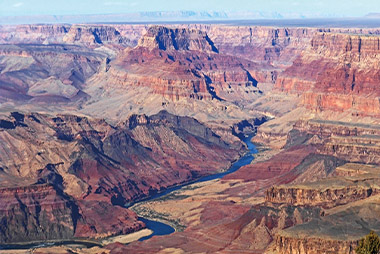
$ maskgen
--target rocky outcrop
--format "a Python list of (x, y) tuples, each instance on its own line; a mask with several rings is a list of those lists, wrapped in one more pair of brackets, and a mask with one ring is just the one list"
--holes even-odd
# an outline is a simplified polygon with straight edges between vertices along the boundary
[(73, 44), (96, 45), (109, 45), (107, 44), (113, 45), (122, 46), (126, 47), (131, 45), (130, 40), (122, 35), (115, 27), (111, 26), (84, 26), (72, 25), (65, 35), (63, 39), (63, 43)]
[(377, 125), (355, 123), (334, 121), (312, 120), (307, 121), (300, 121), (295, 124), (294, 129), (309, 136), (307, 137), (310, 139), (309, 143), (316, 144), (320, 153), (335, 156), (350, 161), (354, 162), (379, 163), (378, 156), (380, 152), (379, 144), (380, 146), (379, 137), (380, 131)]
[(153, 26), (148, 29), (146, 33), (141, 39), (138, 44), (138, 46), (149, 48), (158, 48), (162, 50), (185, 50), (206, 51), (218, 53), (218, 49), (216, 48), (211, 40), (206, 33), (199, 30), (191, 30), (182, 28), (172, 29), (166, 27), (158, 26)]
[(328, 214), (317, 219), (282, 230), (277, 235), (274, 244), (274, 248), (279, 253), (332, 253), (353, 254), (359, 240), (369, 233), (372, 229), (377, 233), (379, 229), (376, 222), (379, 209), (378, 199), (374, 197), (360, 202), (352, 203), (352, 205), (346, 205), (345, 209), (327, 210)]
[(241, 57), (256, 62), (268, 62), (280, 68), (291, 64), (295, 57), (299, 55), (309, 44), (312, 37), (317, 30), (313, 28), (282, 28), (251, 26), (240, 26), (236, 27), (228, 26), (202, 25), (193, 25), (193, 27), (206, 31), (220, 51), (220, 52)]
[(65, 239), (73, 237), (79, 218), (78, 208), (72, 200), (68, 199), (58, 191), (51, 185), (47, 184), (38, 184), (29, 186), (4, 188), (0, 189), (1, 208), (0, 206), (1, 213), (0, 218), (1, 222), (0, 229), (0, 243), (19, 242), (38, 240)]
[(88, 78), (98, 72), (107, 58), (106, 54), (94, 52), (79, 46), (51, 45), (0, 45), (0, 64), (5, 67), (1, 70), (0, 78), (0, 101), (13, 101), (48, 102), (64, 102), (77, 101), (86, 98), (86, 94), (81, 91)]
[(266, 122), (267, 120), (268, 122), (268, 117), (262, 116), (264, 117), (255, 118), (241, 121), (233, 125), (232, 129), (232, 133), (237, 136), (241, 138), (243, 138), (248, 135), (251, 135), (256, 134), (257, 130), (257, 127)]
[(347, 122), (336, 121), (322, 120), (313, 119), (308, 121), (297, 121), (293, 128), (302, 132), (306, 132), (314, 135), (318, 135), (322, 138), (329, 138), (333, 136), (349, 137), (364, 136), (372, 137), (380, 135), (380, 129), (378, 125), (370, 124), (366, 124)]
[(311, 48), (315, 51), (326, 50), (326, 53), (329, 53), (328, 57), (337, 57), (344, 53), (349, 53), (353, 60), (358, 61), (363, 60), (367, 57), (377, 55), (380, 51), (380, 38), (377, 36), (365, 35), (361, 34), (361, 35), (338, 33), (330, 33), (320, 32), (315, 34), (315, 35), (311, 41)]
[(2, 221), (0, 228), (0, 243), (19, 243), (31, 241), (57, 240), (72, 239), (76, 237), (96, 238), (109, 236), (111, 234), (126, 234), (140, 229), (144, 226), (142, 222), (137, 221), (137, 216), (132, 212), (121, 207), (117, 207), (105, 202), (99, 202), (77, 201), (65, 194), (59, 186), (51, 184), (36, 184), (28, 186), (4, 188), (0, 189), (0, 198), (2, 203), (0, 220)]
[(303, 186), (276, 186), (271, 188), (266, 191), (266, 201), (276, 203), (282, 203), (296, 205), (321, 206), (325, 208), (329, 208), (367, 198), (380, 192), (380, 189), (369, 186), (367, 187), (363, 187), (355, 185), (344, 187), (338, 186), (342, 183), (338, 182), (330, 182), (332, 186), (328, 187), (323, 186), (323, 188), (317, 186), (314, 188), (309, 188), (307, 185)]
[(345, 241), (333, 240), (317, 238), (309, 238), (305, 239), (295, 238), (278, 235), (274, 241), (275, 241), (276, 250), (282, 254), (327, 254), (331, 253), (342, 254), (354, 254), (358, 241)]
[(79, 200), (77, 203), (79, 208), (80, 218), (77, 223), (73, 237), (96, 239), (101, 238), (108, 237), (112, 235), (127, 234), (135, 232), (144, 228), (145, 224), (138, 220), (138, 216), (133, 212), (121, 206), (117, 206), (113, 205), (108, 202), (100, 202), (96, 200)]
[(10, 43), (8, 44), (36, 43), (34, 44), (51, 43), (61, 43), (65, 34), (69, 31), (70, 27), (69, 25), (19, 25), (17, 26), (2, 26), (0, 30), (0, 42), (3, 44)]
[(256, 64), (233, 56), (217, 54), (217, 49), (213, 46), (213, 42), (208, 38), (207, 34), (201, 31), (185, 29), (172, 29), (154, 26), (150, 28), (140, 41), (136, 48), (124, 51), (112, 65), (106, 78), (119, 87), (144, 86), (152, 88), (153, 92), (175, 101), (185, 98), (204, 100), (214, 99), (231, 101), (256, 98), (262, 93), (257, 87), (258, 80), (255, 78), (267, 79), (269, 70), (261, 71), (255, 69)]

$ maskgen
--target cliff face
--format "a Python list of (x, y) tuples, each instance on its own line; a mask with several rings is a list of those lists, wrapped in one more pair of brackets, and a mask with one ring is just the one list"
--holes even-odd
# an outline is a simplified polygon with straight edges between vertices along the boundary
[(379, 39), (377, 35), (361, 35), (326, 33), (316, 33), (311, 42), (309, 47), (294, 62), (292, 66), (288, 68), (281, 74), (276, 83), (276, 90), (285, 92), (298, 94), (302, 96), (302, 104), (311, 109), (318, 111), (328, 110), (341, 111), (351, 110), (353, 114), (372, 115), (379, 115), (379, 102), (378, 97), (380, 93), (377, 84), (379, 83), (378, 62), (378, 56), (380, 52), (379, 43)]
[(295, 57), (301, 53), (303, 49), (307, 46), (316, 30), (317, 29), (301, 28), (280, 28), (249, 26), (244, 27), (214, 26), (211, 25), (204, 28), (215, 43), (221, 52), (225, 52), (228, 54), (234, 55), (257, 62), (268, 62), (280, 68), (291, 64)]
[[(340, 33), (332, 33), (320, 32), (315, 34), (311, 41), (311, 46), (312, 50), (317, 51), (325, 50), (329, 57), (339, 57), (343, 53), (350, 53), (349, 55), (353, 60), (357, 61), (364, 60), (368, 57), (378, 54), (380, 51), (379, 37), (376, 35), (360, 35)], [(358, 58), (361, 57), (361, 59)]]
[(300, 121), (295, 124), (294, 129), (299, 131), (299, 133), (307, 133), (310, 137), (315, 136), (308, 142), (316, 144), (320, 153), (325, 154), (332, 155), (352, 162), (379, 163), (378, 156), (380, 151), (379, 146), (379, 138), (380, 132), (377, 125), (333, 121), (313, 120), (307, 121)]
[(69, 238), (73, 236), (77, 225), (77, 220), (79, 219), (78, 208), (75, 203), (58, 193), (53, 186), (46, 184), (38, 184), (36, 185), (22, 187), (4, 188), (0, 189), (1, 209), (0, 243), (30, 241), (37, 240), (60, 239)]
[(306, 187), (294, 187), (288, 186), (272, 187), (266, 191), (266, 200), (269, 202), (280, 203), (284, 203), (296, 205), (300, 205), (319, 206), (327, 208), (345, 204), (359, 200), (365, 199), (372, 195), (375, 195), (379, 193), (379, 190), (370, 186), (366, 188), (356, 186), (338, 187), (334, 187), (334, 184), (331, 188), (321, 189), (317, 187), (313, 189), (310, 189)]
[(64, 36), (69, 30), (71, 26), (65, 25), (21, 25), (17, 26), (5, 26), (1, 27), (0, 32), (0, 41), (2, 44), (11, 43), (9, 44), (32, 43), (36, 43), (40, 44), (45, 42), (56, 43), (60, 43)]
[(184, 98), (202, 99), (237, 100), (256, 98), (261, 92), (257, 87), (257, 77), (264, 80), (270, 78), (268, 72), (255, 69), (256, 64), (233, 56), (219, 54), (213, 43), (207, 35), (201, 31), (185, 29), (171, 29), (164, 27), (151, 27), (140, 40), (136, 48), (124, 51), (113, 63), (108, 73), (108, 79), (120, 87), (127, 86), (142, 86), (151, 87), (155, 94), (162, 95), (174, 101)]
[(218, 52), (217, 48), (214, 45), (206, 33), (199, 30), (179, 29), (171, 29), (166, 27), (158, 26), (153, 26), (148, 29), (146, 33), (141, 39), (138, 44), (138, 46), (149, 48), (158, 48), (162, 50), (190, 50), (203, 51)]
[(115, 27), (109, 26), (78, 26), (74, 25), (73, 27), (72, 25), (63, 38), (63, 43), (74, 44), (78, 44), (76, 43), (87, 45), (106, 45), (110, 44), (124, 46), (128, 46), (132, 44), (129, 39), (121, 35), (121, 34)]
[(329, 253), (344, 254), (354, 254), (357, 245), (357, 241), (343, 241), (313, 238), (303, 239), (297, 239), (289, 237), (283, 236), (277, 236), (275, 240), (276, 249), (279, 253), (284, 254), (325, 254)]
[[(327, 210), (327, 215), (323, 216), (318, 219), (314, 219), (308, 222), (280, 231), (277, 235), (273, 246), (277, 253), (336, 253), (349, 254), (354, 253), (359, 240), (371, 230), (378, 231), (379, 229), (375, 222), (379, 206), (377, 198), (372, 198), (347, 206), (343, 209), (331, 210)], [(349, 231), (344, 229), (350, 228)]]
[[(286, 184), (272, 186), (266, 190), (265, 200), (269, 205), (273, 204), (286, 206), (290, 204), (299, 207), (322, 208), (321, 217), (289, 227), (277, 232), (271, 245), (268, 249), (268, 253), (305, 253), (353, 253), (358, 241), (371, 230), (379, 230), (376, 222), (377, 212), (379, 208), (379, 169), (377, 165), (367, 165), (368, 161), (377, 162), (373, 151), (377, 146), (377, 136), (378, 128), (374, 125), (334, 121), (311, 120), (297, 122), (288, 136), (288, 140), (285, 150), (303, 143), (315, 146), (317, 155), (310, 155), (317, 158), (323, 154), (329, 154), (334, 162), (337, 157), (349, 161), (356, 161), (361, 162), (344, 164), (344, 161), (336, 161), (332, 165), (330, 161), (331, 169), (325, 172), (325, 176), (321, 175), (321, 167), (313, 160), (307, 163), (308, 156), (293, 171), (299, 171), (303, 164), (308, 165), (308, 171), (302, 173), (294, 180)], [(335, 149), (328, 149), (333, 142)], [(337, 147), (345, 147), (344, 152)], [(315, 171), (315, 166), (320, 169)], [(320, 178), (315, 176), (320, 174)]]

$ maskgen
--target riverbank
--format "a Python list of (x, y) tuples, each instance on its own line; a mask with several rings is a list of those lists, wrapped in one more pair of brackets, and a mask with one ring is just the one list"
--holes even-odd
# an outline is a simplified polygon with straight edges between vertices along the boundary
[(239, 161), (243, 158), (247, 156), (247, 154), (251, 154), (252, 152), (248, 146), (247, 141), (251, 143), (250, 139), (254, 136), (252, 135), (246, 137), (243, 141), (246, 145), (246, 150), (240, 153), (238, 157), (235, 158), (229, 162), (227, 166), (219, 171), (213, 173), (213, 174), (201, 176), (193, 179), (189, 181), (173, 185), (161, 191), (159, 191), (147, 197), (144, 197), (140, 199), (136, 199), (134, 202), (126, 203), (124, 207), (129, 209), (137, 204), (153, 200), (158, 199), (171, 193), (174, 191), (182, 189), (182, 188), (198, 182), (208, 181), (210, 180), (217, 179), (226, 174), (232, 173), (231, 169), (232, 170), (235, 163)]
[(129, 234), (110, 237), (101, 241), (102, 245), (105, 245), (117, 242), (124, 244), (127, 244), (131, 242), (136, 241), (144, 237), (151, 235), (153, 232), (152, 230), (148, 229), (143, 229)]
[(0, 254), (20, 254), (41, 253), (49, 253), (50, 251), (56, 253), (89, 253), (87, 254), (97, 253), (101, 250), (103, 251), (102, 247), (106, 245), (118, 242), (123, 244), (127, 244), (138, 240), (144, 237), (150, 236), (154, 232), (149, 229), (142, 229), (142, 230), (125, 235), (121, 235), (110, 237), (104, 239), (92, 240), (77, 240), (79, 239), (63, 240), (58, 241), (56, 240), (51, 240), (43, 242), (43, 243), (35, 241), (33, 242), (21, 243), (5, 245), (0, 245)]
[(98, 240), (84, 239), (57, 239), (53, 240), (35, 241), (22, 242), (18, 242), (7, 244), (0, 244), (0, 250), (16, 250), (31, 249), (48, 247), (55, 246), (68, 245), (72, 245), (83, 246), (83, 248), (100, 247), (102, 247), (102, 245)]

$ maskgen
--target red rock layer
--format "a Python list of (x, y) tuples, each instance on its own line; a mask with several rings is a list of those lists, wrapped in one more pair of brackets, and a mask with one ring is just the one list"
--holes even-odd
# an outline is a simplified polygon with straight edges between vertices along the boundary
[(378, 60), (376, 60), (380, 54), (380, 41), (378, 36), (370, 35), (334, 34), (332, 33), (317, 33), (312, 39), (310, 47), (299, 57), (294, 61), (293, 65), (284, 71), (277, 80), (275, 88), (280, 91), (302, 95), (302, 104), (311, 109), (318, 110), (329, 110), (340, 111), (351, 110), (357, 114), (370, 115), (379, 115), (379, 110), (380, 106), (378, 98), (380, 91), (377, 85), (380, 81), (380, 76)]
[(170, 29), (163, 27), (151, 27), (139, 42), (139, 46), (131, 50), (125, 50), (111, 66), (108, 78), (113, 84), (124, 87), (137, 86), (146, 86), (152, 88), (153, 92), (167, 97), (172, 100), (179, 100), (180, 98), (213, 99), (237, 100), (245, 97), (252, 98), (261, 93), (256, 87), (258, 80), (272, 79), (270, 71), (262, 71), (252, 62), (232, 56), (219, 54), (213, 43), (204, 32), (192, 30), (178, 29)]
[(7, 188), (0, 189), (0, 207), (2, 222), (0, 226), (0, 243), (15, 242), (22, 242), (26, 240), (36, 240), (59, 239), (68, 238), (72, 236), (75, 230), (78, 218), (76, 212), (75, 204), (56, 191), (52, 185), (44, 184), (38, 184), (30, 186)]
[(74, 234), (70, 237), (100, 238), (106, 237), (111, 235), (126, 234), (138, 231), (146, 226), (140, 221), (135, 213), (127, 209), (120, 206), (115, 206), (107, 202), (100, 202), (96, 200), (79, 200), (78, 204), (80, 216), (80, 220), (78, 220)]

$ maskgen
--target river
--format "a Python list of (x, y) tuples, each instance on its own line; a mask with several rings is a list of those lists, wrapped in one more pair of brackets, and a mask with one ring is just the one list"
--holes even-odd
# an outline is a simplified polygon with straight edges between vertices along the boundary
[[(238, 160), (232, 164), (230, 168), (227, 171), (203, 177), (195, 181), (185, 184), (178, 186), (173, 187), (166, 190), (164, 192), (158, 193), (148, 198), (141, 201), (140, 202), (153, 200), (169, 194), (174, 191), (179, 190), (184, 187), (194, 183), (210, 181), (215, 179), (219, 179), (226, 175), (230, 174), (236, 171), (242, 167), (251, 163), (254, 158), (254, 154), (258, 153), (256, 147), (251, 141), (253, 136), (251, 135), (243, 139), (248, 148), (248, 152)], [(150, 220), (146, 218), (140, 218), (138, 219), (142, 221), (146, 224), (147, 228), (154, 232), (150, 235), (142, 238), (138, 241), (143, 241), (149, 239), (155, 235), (167, 235), (172, 233), (176, 230), (169, 225), (164, 223)]]

